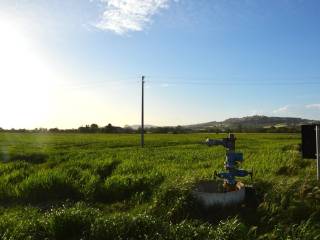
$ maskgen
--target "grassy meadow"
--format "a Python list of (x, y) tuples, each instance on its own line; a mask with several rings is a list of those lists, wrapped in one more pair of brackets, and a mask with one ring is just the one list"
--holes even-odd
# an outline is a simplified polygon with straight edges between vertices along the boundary
[(257, 209), (242, 208), (230, 214), (220, 216), (213, 211), (208, 214), (192, 196), (190, 192), (197, 181), (213, 179), (215, 170), (223, 170), (225, 149), (221, 147), (208, 147), (202, 143), (206, 137), (222, 139), (226, 134), (147, 134), (145, 138), (146, 145), (143, 149), (139, 147), (139, 134), (62, 134), (0, 133), (0, 239), (320, 239), (320, 185), (315, 181), (316, 169), (315, 161), (301, 158), (299, 146), (301, 140), (299, 134), (237, 134), (237, 151), (243, 152), (245, 160), (242, 168), (254, 171), (253, 181), (248, 177), (242, 180), (246, 183), (252, 185), (256, 188), (259, 205)]

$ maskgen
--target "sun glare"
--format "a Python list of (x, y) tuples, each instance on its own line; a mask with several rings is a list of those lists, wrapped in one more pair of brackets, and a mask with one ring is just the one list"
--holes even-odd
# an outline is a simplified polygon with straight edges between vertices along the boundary
[(48, 117), (50, 110), (50, 100), (51, 86), (53, 75), (51, 70), (34, 43), (24, 30), (17, 24), (7, 19), (0, 19), (0, 86), (1, 90), (0, 99), (0, 106), (1, 112), (0, 127), (32, 127), (45, 121)]

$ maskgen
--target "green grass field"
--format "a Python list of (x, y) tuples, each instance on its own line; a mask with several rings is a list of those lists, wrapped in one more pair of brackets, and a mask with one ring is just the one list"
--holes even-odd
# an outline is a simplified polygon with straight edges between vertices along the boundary
[(225, 149), (221, 147), (210, 148), (201, 143), (207, 137), (221, 139), (225, 134), (166, 134), (162, 135), (150, 134), (146, 135), (146, 148), (139, 148), (139, 135), (83, 134), (26, 134), (0, 133), (0, 162), (0, 239), (320, 239), (320, 190), (315, 179), (316, 171), (315, 160), (302, 160), (299, 150), (300, 134), (237, 134), (237, 150), (243, 152), (245, 160), (242, 168), (255, 171), (253, 181), (246, 177), (242, 181), (256, 187), (259, 204), (257, 209), (242, 209), (234, 211), (227, 216), (220, 216), (214, 212), (206, 213), (190, 194), (193, 186), (197, 181), (213, 179), (215, 170), (223, 170)]

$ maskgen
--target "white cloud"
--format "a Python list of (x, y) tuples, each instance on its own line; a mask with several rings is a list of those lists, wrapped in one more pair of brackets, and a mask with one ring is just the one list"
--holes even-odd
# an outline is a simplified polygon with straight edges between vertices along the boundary
[(166, 88), (175, 86), (175, 84), (163, 83), (160, 85), (162, 88)]
[(261, 110), (257, 110), (253, 109), (255, 110), (251, 110), (248, 115), (250, 116), (261, 115), (265, 115), (265, 113)]
[(320, 104), (311, 104), (304, 106), (308, 109), (313, 109), (320, 110)]
[(282, 113), (287, 113), (289, 110), (289, 105), (288, 105), (281, 107), (273, 111), (273, 113), (277, 113), (275, 114)]
[(160, 87), (162, 87), (166, 88), (170, 86), (168, 83), (164, 83), (160, 85), (162, 86)]
[(95, 26), (100, 29), (114, 32), (121, 35), (127, 33), (131, 31), (143, 31), (146, 26), (151, 23), (152, 17), (156, 14), (161, 10), (169, 7), (169, 2), (174, 0), (99, 0), (105, 4), (105, 9), (103, 13), (99, 22)]

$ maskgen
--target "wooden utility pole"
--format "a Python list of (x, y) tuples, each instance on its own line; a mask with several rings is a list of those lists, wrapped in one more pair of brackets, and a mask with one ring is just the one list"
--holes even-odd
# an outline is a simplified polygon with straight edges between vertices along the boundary
[(317, 179), (319, 182), (320, 178), (320, 125), (316, 125), (316, 129), (315, 127), (316, 133), (316, 151), (317, 167)]
[(141, 84), (142, 90), (142, 102), (141, 117), (141, 147), (144, 147), (144, 90), (145, 76), (142, 76), (142, 86)]

